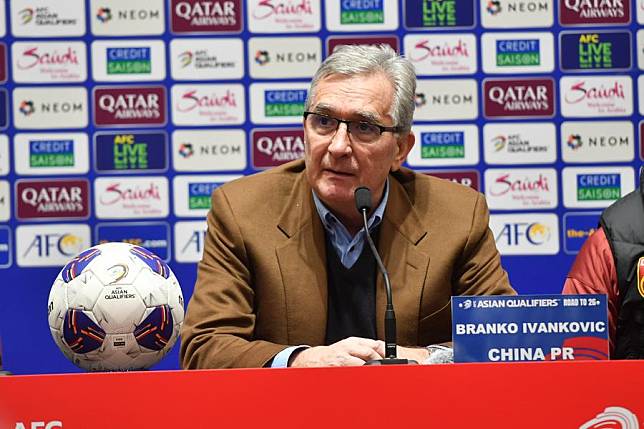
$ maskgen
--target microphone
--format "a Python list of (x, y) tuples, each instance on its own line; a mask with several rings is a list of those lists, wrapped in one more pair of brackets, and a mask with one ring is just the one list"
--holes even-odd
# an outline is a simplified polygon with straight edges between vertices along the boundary
[(396, 322), (393, 304), (392, 291), (388, 273), (373, 242), (368, 229), (367, 214), (371, 209), (371, 193), (369, 188), (363, 186), (357, 188), (354, 192), (354, 196), (357, 210), (362, 214), (364, 231), (368, 243), (384, 281), (387, 301), (386, 305), (384, 321), (385, 347), (385, 355), (384, 359), (372, 360), (365, 363), (365, 365), (411, 364), (417, 364), (415, 360), (401, 359), (397, 358), (396, 327)]

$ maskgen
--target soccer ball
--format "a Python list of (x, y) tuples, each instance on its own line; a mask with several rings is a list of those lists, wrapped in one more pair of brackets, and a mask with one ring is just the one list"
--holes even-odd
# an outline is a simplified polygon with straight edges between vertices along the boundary
[(127, 243), (114, 242), (97, 245), (80, 253), (64, 266), (52, 286), (49, 297), (48, 320), (53, 339), (66, 357), (79, 367), (91, 371), (119, 371), (145, 369), (158, 362), (172, 347), (177, 340), (184, 315), (182, 291), (176, 278), (166, 263), (147, 249)]

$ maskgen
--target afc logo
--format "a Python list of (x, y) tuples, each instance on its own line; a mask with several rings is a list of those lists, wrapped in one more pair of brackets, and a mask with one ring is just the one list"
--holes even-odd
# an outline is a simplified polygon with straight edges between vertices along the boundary
[(22, 422), (17, 422), (15, 428), (16, 429), (52, 429), (63, 428), (63, 422), (56, 420), (47, 422), (41, 421), (33, 421), (26, 424)]
[(200, 255), (202, 254), (206, 231), (194, 231), (189, 238), (185, 243), (181, 250), (182, 254), (187, 252)]
[(81, 250), (82, 242), (81, 238), (70, 234), (60, 234), (55, 233), (51, 234), (42, 234), (36, 235), (25, 252), (24, 253), (24, 257), (33, 252), (36, 253), (38, 257), (48, 257), (57, 252), (59, 254), (66, 256), (73, 256)]
[(551, 233), (549, 227), (541, 223), (516, 222), (514, 223), (506, 223), (496, 237), (496, 242), (499, 243), (500, 241), (509, 246), (518, 246), (525, 241), (532, 245), (537, 246), (541, 245), (550, 239)]

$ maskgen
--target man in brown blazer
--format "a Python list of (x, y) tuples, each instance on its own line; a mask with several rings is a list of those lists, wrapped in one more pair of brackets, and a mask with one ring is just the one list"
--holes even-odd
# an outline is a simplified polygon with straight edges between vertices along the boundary
[(397, 316), (398, 356), (424, 362), (430, 352), (424, 347), (451, 341), (451, 295), (513, 294), (488, 225), (489, 214), (483, 196), (467, 187), (400, 168), (416, 139), (411, 131), (416, 80), (412, 64), (387, 47), (349, 46), (338, 49), (323, 63), (313, 79), (304, 114), (305, 159), (225, 184), (213, 193), (203, 258), (199, 265), (197, 282), (182, 329), (181, 361), (184, 368), (360, 365), (383, 356), (385, 292), (364, 236), (361, 214), (355, 209), (354, 190), (361, 185), (371, 189), (373, 211), (369, 215), (369, 226), (390, 275)]

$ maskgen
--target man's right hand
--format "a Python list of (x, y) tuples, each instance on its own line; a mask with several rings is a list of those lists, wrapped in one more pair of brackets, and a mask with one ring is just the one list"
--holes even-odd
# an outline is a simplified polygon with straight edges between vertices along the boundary
[(318, 346), (305, 349), (297, 353), (295, 357), (291, 357), (290, 367), (314, 367), (337, 366), (359, 366), (370, 360), (383, 359), (384, 347), (382, 341), (356, 337), (350, 337), (327, 346)]

